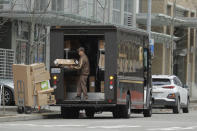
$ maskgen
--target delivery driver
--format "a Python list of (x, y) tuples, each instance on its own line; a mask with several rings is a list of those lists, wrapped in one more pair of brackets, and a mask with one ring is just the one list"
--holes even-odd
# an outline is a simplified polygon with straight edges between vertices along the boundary
[(70, 67), (78, 70), (80, 70), (80, 76), (77, 88), (77, 95), (75, 99), (79, 99), (80, 100), (81, 98), (81, 94), (83, 90), (83, 95), (85, 100), (89, 99), (88, 98), (87, 92), (87, 88), (86, 83), (87, 85), (87, 79), (90, 71), (89, 62), (88, 58), (85, 53), (85, 49), (82, 47), (81, 46), (78, 50), (79, 55), (80, 57), (79, 64), (76, 66), (72, 66)]

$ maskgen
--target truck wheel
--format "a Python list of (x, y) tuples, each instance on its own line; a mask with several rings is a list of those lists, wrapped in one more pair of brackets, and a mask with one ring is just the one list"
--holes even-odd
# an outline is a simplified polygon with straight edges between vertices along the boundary
[(117, 106), (113, 111), (112, 114), (113, 114), (113, 118), (120, 118), (119, 109)]
[(85, 112), (87, 118), (94, 118), (95, 111), (91, 109), (86, 109)]
[(179, 114), (180, 112), (181, 107), (180, 106), (180, 101), (178, 97), (177, 101), (177, 105), (173, 108), (173, 113), (175, 114)]
[(149, 105), (149, 109), (145, 109), (143, 113), (144, 117), (151, 117), (152, 115), (152, 101), (150, 101)]
[(130, 118), (131, 110), (131, 104), (130, 97), (131, 96), (127, 95), (126, 105), (121, 106), (123, 105), (119, 106), (119, 110), (118, 108), (119, 112), (118, 110), (119, 113), (118, 113), (121, 119), (122, 118)]
[(151, 117), (152, 115), (152, 107), (149, 108), (151, 109), (145, 109), (143, 113), (144, 117)]
[(79, 110), (77, 109), (69, 108), (65, 107), (61, 107), (61, 115), (64, 119), (68, 118), (66, 119), (77, 118), (79, 117)]
[(184, 109), (183, 107), (183, 113), (189, 113), (189, 98), (187, 101), (187, 105)]

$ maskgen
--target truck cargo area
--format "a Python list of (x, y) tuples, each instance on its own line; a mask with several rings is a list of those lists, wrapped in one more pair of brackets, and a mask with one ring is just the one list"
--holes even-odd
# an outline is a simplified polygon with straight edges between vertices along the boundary
[[(88, 77), (87, 84), (88, 98), (89, 99), (85, 101), (104, 101), (104, 60), (105, 62), (104, 55), (104, 36), (100, 36), (80, 35), (64, 35), (64, 59), (74, 59), (79, 62), (79, 56), (77, 50), (80, 46), (85, 48), (85, 52), (88, 57), (90, 65), (90, 74)], [(78, 100), (74, 99), (77, 95), (77, 88), (79, 80), (80, 72), (79, 70), (74, 69), (70, 69), (65, 67), (64, 70), (64, 101), (81, 101), (81, 100)], [(83, 92), (82, 94), (82, 101), (83, 101)]]

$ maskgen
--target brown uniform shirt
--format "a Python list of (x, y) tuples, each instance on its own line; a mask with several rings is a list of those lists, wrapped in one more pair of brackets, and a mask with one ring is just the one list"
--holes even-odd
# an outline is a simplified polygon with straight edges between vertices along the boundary
[(90, 71), (89, 62), (88, 58), (84, 53), (84, 55), (80, 57), (79, 64), (79, 65), (75, 67), (75, 69), (79, 69), (80, 71), (80, 75), (89, 75)]

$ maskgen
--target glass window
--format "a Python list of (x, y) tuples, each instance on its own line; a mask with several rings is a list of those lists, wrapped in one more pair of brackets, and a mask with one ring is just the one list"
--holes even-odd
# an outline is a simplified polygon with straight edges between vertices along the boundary
[(118, 24), (122, 23), (121, 22), (121, 17), (120, 19), (121, 14), (120, 11), (115, 11), (114, 9), (113, 14), (113, 23)]
[(121, 10), (121, 0), (113, 0), (113, 8), (116, 9)]
[(153, 78), (152, 81), (152, 85), (156, 86), (157, 85), (170, 85), (171, 84), (170, 79), (165, 79), (157, 78)]
[(16, 63), (19, 64), (25, 64), (28, 62), (26, 61), (27, 57), (26, 59), (27, 53), (27, 43), (22, 41), (17, 41), (16, 44), (17, 44), (16, 49)]
[(147, 69), (148, 67), (148, 52), (146, 48), (144, 50), (144, 68)]
[(125, 12), (129, 12), (132, 13), (132, 0), (124, 0), (124, 10)]
[(64, 9), (64, 0), (52, 0), (52, 10), (55, 11), (63, 11)]

